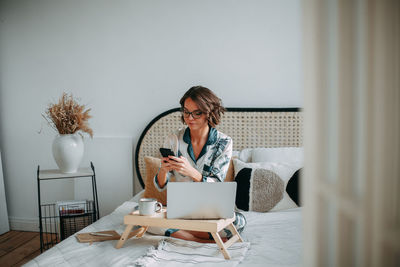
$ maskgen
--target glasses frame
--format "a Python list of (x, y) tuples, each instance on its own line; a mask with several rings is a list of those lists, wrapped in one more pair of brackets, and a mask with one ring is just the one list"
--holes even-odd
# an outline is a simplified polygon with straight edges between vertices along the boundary
[[(188, 111), (183, 108), (182, 107), (181, 112), (183, 117), (185, 118), (189, 118), (191, 115), (193, 119), (199, 119), (204, 113), (203, 111), (199, 110), (195, 110), (191, 112)], [(200, 112), (200, 114), (199, 115), (193, 114), (196, 112)]]

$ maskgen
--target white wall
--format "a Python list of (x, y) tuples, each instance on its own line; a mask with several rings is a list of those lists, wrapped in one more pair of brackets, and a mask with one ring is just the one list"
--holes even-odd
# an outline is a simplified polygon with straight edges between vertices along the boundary
[(0, 235), (10, 230), (8, 216), (7, 208), (6, 203), (6, 199), (4, 185), (3, 173), (2, 169), (1, 150), (0, 151)]
[[(87, 165), (93, 160), (96, 168), (101, 214), (106, 215), (119, 204), (133, 196), (133, 150), (141, 132), (153, 117), (166, 110), (178, 106), (179, 97), (191, 86), (201, 84), (215, 91), (227, 107), (301, 107), (303, 103), (302, 92), (300, 2), (295, 0), (265, 1), (260, 0), (234, 1), (97, 1), (93, 0), (79, 1), (9, 1), (0, 2), (0, 143), (3, 154), (4, 179), (11, 225), (13, 229), (35, 229), (37, 220), (37, 195), (36, 174), (37, 164), (44, 168), (56, 168), (51, 152), (51, 143), (55, 134), (46, 124), (41, 116), (49, 102), (57, 100), (63, 91), (71, 92), (91, 108), (93, 117), (90, 122), (95, 134), (93, 139), (86, 139), (86, 153), (82, 165)], [(71, 198), (71, 185), (67, 184), (65, 190), (51, 184), (46, 192), (61, 199)]]

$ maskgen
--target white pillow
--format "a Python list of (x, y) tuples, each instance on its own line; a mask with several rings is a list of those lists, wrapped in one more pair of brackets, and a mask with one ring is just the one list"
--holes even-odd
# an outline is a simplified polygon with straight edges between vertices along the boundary
[(241, 150), (238, 157), (241, 161), (246, 162), (252, 162), (251, 156), (252, 158), (252, 152), (253, 148), (247, 148), (242, 150)]
[(289, 180), (300, 167), (286, 163), (269, 162), (255, 163), (246, 163), (238, 159), (233, 159), (235, 174), (235, 180), (238, 185), (236, 199), (236, 205), (238, 209), (262, 212), (283, 210), (298, 207), (286, 192), (286, 187)]
[(251, 162), (279, 162), (291, 164), (295, 164), (297, 166), (302, 167), (304, 164), (304, 147), (280, 147), (278, 148), (255, 148), (251, 150)]

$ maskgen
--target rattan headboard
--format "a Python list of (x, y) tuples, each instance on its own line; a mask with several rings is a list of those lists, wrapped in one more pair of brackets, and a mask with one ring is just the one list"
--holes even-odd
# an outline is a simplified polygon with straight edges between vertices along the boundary
[[(222, 132), (233, 138), (233, 150), (241, 150), (245, 148), (266, 147), (298, 147), (303, 145), (303, 118), (302, 113), (299, 108), (227, 108), (227, 112), (223, 115), (221, 122), (216, 128)], [(144, 188), (144, 182), (142, 178), (145, 173), (145, 169), (144, 156), (148, 156), (159, 157), (159, 148), (162, 146), (165, 136), (184, 126), (183, 125), (180, 118), (180, 108), (176, 108), (167, 111), (161, 114), (151, 121), (140, 136), (135, 153), (135, 162), (137, 177), (142, 187)]]

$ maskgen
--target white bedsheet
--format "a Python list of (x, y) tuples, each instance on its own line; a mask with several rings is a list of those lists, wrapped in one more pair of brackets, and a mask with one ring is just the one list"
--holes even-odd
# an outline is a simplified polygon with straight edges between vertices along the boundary
[(160, 241), (157, 247), (151, 247), (147, 252), (147, 254), (136, 260), (133, 265), (136, 265), (150, 267), (228, 267), (235, 267), (243, 260), (250, 246), (250, 242), (237, 242), (233, 244), (227, 250), (230, 256), (230, 260), (226, 260), (220, 251), (220, 248), (214, 243), (201, 243), (172, 238), (174, 239), (169, 238)]
[[(266, 213), (244, 212), (247, 222), (247, 226), (241, 235), (244, 240), (250, 242), (251, 246), (242, 262), (239, 266), (301, 266), (302, 254), (302, 244), (301, 207), (284, 211)], [(118, 240), (100, 242), (96, 242), (91, 245), (87, 243), (79, 243), (73, 235), (40, 255), (23, 266), (124, 266), (131, 265), (136, 259), (145, 254), (148, 249), (152, 246), (156, 246), (160, 240), (166, 237), (155, 236), (146, 233), (143, 238), (139, 239), (132, 238), (126, 241), (123, 247), (119, 249), (114, 249)], [(107, 230), (115, 230), (121, 234), (124, 230), (123, 217), (134, 209), (137, 204), (137, 202), (127, 201), (117, 208), (115, 211), (82, 230), (80, 233)]]

